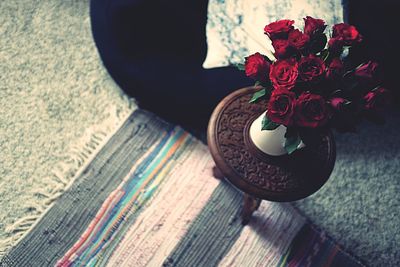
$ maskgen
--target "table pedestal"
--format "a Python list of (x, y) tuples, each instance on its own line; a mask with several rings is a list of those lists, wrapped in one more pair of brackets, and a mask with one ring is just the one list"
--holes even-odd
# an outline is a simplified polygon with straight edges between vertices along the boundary
[(274, 156), (267, 155), (255, 146), (250, 137), (249, 131), (251, 124), (266, 110), (267, 104), (265, 99), (255, 103), (248, 103), (252, 96), (259, 89), (254, 87), (248, 87), (236, 91), (224, 98), (215, 109), (210, 119), (207, 132), (208, 146), (217, 167), (213, 172), (220, 177), (224, 177), (244, 193), (244, 200), (242, 218), (244, 224), (248, 223), (253, 212), (259, 207), (261, 200), (278, 201), (293, 201), (307, 197), (317, 191), (328, 179), (332, 171), (335, 160), (335, 145), (332, 133), (326, 130), (317, 132), (311, 140), (302, 140), (306, 146), (290, 155)]

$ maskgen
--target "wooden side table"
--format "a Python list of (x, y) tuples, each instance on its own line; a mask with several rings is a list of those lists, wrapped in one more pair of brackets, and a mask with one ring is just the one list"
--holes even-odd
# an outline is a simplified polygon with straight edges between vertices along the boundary
[(236, 91), (224, 98), (215, 109), (210, 119), (207, 132), (208, 146), (218, 169), (233, 185), (244, 192), (244, 201), (242, 213), (242, 224), (248, 224), (252, 214), (259, 206), (262, 200), (285, 202), (298, 200), (306, 197), (317, 191), (328, 179), (333, 169), (335, 160), (335, 145), (332, 133), (328, 131), (318, 133), (313, 140), (304, 140), (306, 147), (289, 155), (279, 156), (269, 156), (258, 149), (252, 142), (249, 136), (249, 128), (251, 124), (266, 108), (267, 103), (264, 99), (254, 104), (248, 103), (257, 88), (253, 87), (248, 87)]

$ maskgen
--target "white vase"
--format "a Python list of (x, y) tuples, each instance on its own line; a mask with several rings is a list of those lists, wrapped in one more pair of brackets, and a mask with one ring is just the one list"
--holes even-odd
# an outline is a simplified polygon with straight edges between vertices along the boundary
[[(285, 139), (286, 127), (282, 125), (273, 130), (262, 130), (262, 121), (266, 113), (262, 113), (252, 124), (249, 131), (250, 138), (255, 146), (263, 152), (269, 155), (274, 156), (281, 156), (287, 154), (287, 152), (285, 149)], [(305, 146), (302, 141), (297, 148), (301, 148)]]

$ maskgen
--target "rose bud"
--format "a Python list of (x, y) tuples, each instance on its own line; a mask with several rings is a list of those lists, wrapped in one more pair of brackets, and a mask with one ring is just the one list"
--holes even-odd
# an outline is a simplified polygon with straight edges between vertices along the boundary
[(274, 54), (277, 59), (288, 57), (290, 54), (291, 48), (288, 40), (281, 39), (277, 39), (272, 41), (272, 45), (274, 48), (275, 52)]
[(264, 56), (257, 52), (258, 53), (256, 53), (245, 58), (245, 72), (247, 76), (253, 79), (258, 80), (265, 82), (268, 78), (269, 73), (270, 69), (270, 63), (266, 60), (265, 56)]
[(288, 36), (288, 40), (291, 46), (297, 49), (297, 50), (301, 50), (305, 48), (305, 47), (308, 43), (310, 39), (308, 35), (301, 32), (301, 31), (297, 29), (291, 31)]
[(362, 65), (356, 69), (354, 75), (359, 78), (367, 81), (371, 81), (375, 79), (377, 74), (378, 64), (375, 62), (370, 61)]
[(340, 58), (334, 58), (329, 65), (327, 69), (326, 74), (327, 79), (333, 80), (341, 77), (344, 73), (344, 65)]
[(344, 107), (345, 104), (349, 103), (349, 101), (343, 98), (338, 97), (334, 97), (329, 100), (329, 103), (333, 109), (339, 111), (343, 111)]
[(329, 113), (325, 101), (322, 96), (314, 94), (307, 92), (303, 92), (299, 97), (296, 102), (295, 111), (295, 124), (301, 127), (307, 127), (314, 128), (325, 125), (329, 118)]
[(390, 103), (389, 92), (389, 91), (382, 87), (378, 87), (380, 88), (371, 91), (366, 94), (363, 99), (365, 103), (364, 108), (367, 110), (381, 110)]
[(301, 58), (298, 67), (299, 75), (303, 81), (313, 81), (317, 79), (324, 74), (325, 70), (325, 65), (322, 59), (319, 58), (312, 54), (309, 55), (309, 56)]
[(293, 118), (294, 110), (296, 95), (292, 92), (285, 89), (279, 89), (277, 90), (273, 90), (272, 94), (269, 100), (268, 105), (267, 115), (269, 119), (276, 123), (281, 124), (287, 126), (291, 125), (293, 122)]
[(271, 65), (269, 77), (275, 89), (284, 89), (291, 90), (295, 85), (296, 81), (298, 77), (298, 65), (296, 59), (290, 58), (292, 59), (278, 60)]
[(310, 36), (311, 37), (315, 35), (318, 35), (324, 32), (324, 31), (327, 26), (326, 24), (325, 26), (325, 21), (321, 19), (316, 19), (309, 16), (307, 16), (304, 20), (305, 25), (304, 28), (304, 33)]
[(333, 30), (332, 37), (342, 41), (344, 45), (349, 46), (359, 43), (363, 40), (361, 35), (354, 26), (344, 23), (338, 23), (340, 24), (336, 24), (333, 26)]
[(288, 35), (289, 31), (290, 31), (294, 28), (293, 23), (294, 25), (294, 20), (278, 20), (278, 21), (270, 23), (271, 24), (266, 25), (264, 29), (264, 33), (272, 40), (279, 39), (286, 39)]

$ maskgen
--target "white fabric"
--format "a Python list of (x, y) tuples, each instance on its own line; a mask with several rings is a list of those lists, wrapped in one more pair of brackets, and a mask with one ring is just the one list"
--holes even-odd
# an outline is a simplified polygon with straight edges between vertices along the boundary
[(245, 56), (258, 52), (271, 56), (273, 49), (268, 38), (264, 33), (263, 28), (271, 22), (281, 19), (291, 19), (295, 20), (297, 28), (303, 29), (303, 18), (307, 16), (324, 19), (329, 26), (338, 23), (343, 22), (343, 9), (341, 0), (231, 0), (227, 1), (221, 0), (210, 0), (208, 8), (208, 18), (206, 32), (207, 36), (208, 50), (206, 59), (202, 66), (205, 68), (210, 68), (226, 66), (238, 63), (243, 63)]

